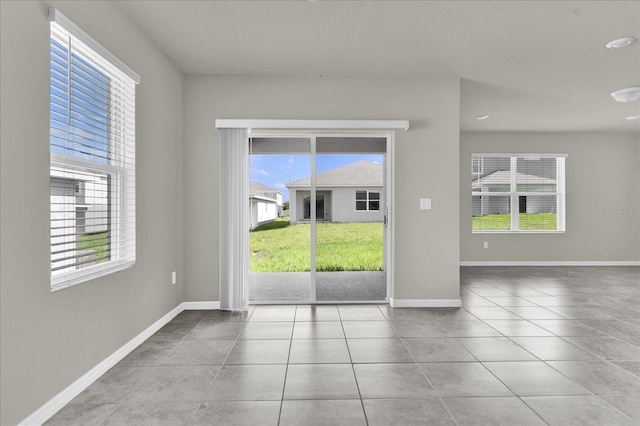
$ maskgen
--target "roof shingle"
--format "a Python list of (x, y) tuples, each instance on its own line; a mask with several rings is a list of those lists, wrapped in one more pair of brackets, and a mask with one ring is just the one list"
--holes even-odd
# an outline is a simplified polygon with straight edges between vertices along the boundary
[[(317, 174), (316, 179), (316, 187), (345, 186), (383, 186), (383, 165), (378, 163), (362, 160), (340, 167)], [(308, 177), (290, 183), (285, 186), (289, 187), (310, 187), (310, 178)]]

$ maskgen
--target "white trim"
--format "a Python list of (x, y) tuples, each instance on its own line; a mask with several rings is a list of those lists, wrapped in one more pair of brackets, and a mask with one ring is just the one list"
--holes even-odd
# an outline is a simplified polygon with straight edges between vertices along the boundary
[(135, 260), (120, 263), (116, 260), (111, 261), (89, 267), (73, 272), (57, 276), (51, 276), (51, 281), (50, 292), (56, 292), (83, 283), (127, 269), (135, 266)]
[[(493, 153), (471, 153), (472, 175), (477, 175), (477, 179), (472, 179), (472, 198), (480, 196), (480, 214), (483, 215), (483, 197), (498, 197), (509, 198), (510, 228), (506, 230), (484, 229), (472, 229), (472, 233), (512, 233), (516, 234), (525, 233), (545, 234), (550, 233), (564, 233), (566, 229), (566, 214), (565, 210), (566, 198), (566, 180), (565, 161), (567, 154), (546, 154), (526, 153), (521, 154)], [(513, 214), (519, 211), (519, 201), (521, 196), (556, 197), (556, 229), (548, 229), (534, 230), (520, 229), (520, 214)], [(546, 192), (540, 191), (528, 191), (518, 190), (518, 175), (522, 174), (518, 170), (518, 159), (533, 160), (539, 160), (543, 158), (550, 158), (555, 159), (556, 185), (555, 191)], [(510, 179), (508, 192), (499, 191), (495, 192), (483, 191), (483, 183), (480, 182), (484, 158), (497, 158), (510, 159), (510, 166), (508, 171)], [(474, 172), (474, 164), (478, 164), (477, 171)], [(523, 180), (523, 184), (534, 183)], [(474, 189), (474, 181), (479, 186)], [(500, 183), (506, 185), (506, 181)], [(482, 161), (473, 162), (478, 159)]]
[(176, 307), (128, 342), (82, 376), (18, 424), (21, 425), (41, 425), (49, 419), (105, 373), (141, 344), (174, 318), (184, 310), (182, 304)]
[(182, 302), (181, 306), (183, 310), (220, 310), (220, 301), (193, 301), (191, 302)]
[(458, 308), (462, 306), (462, 302), (461, 299), (398, 299), (390, 298), (390, 306), (396, 308), (419, 307), (447, 307)]
[[(392, 166), (395, 132), (386, 132), (370, 130), (364, 132), (342, 133), (330, 131), (325, 132), (321, 130), (332, 129), (331, 124), (336, 122), (347, 123), (361, 123), (366, 121), (342, 120), (250, 120), (216, 119), (216, 127), (221, 128), (221, 133), (230, 129), (226, 126), (236, 125), (239, 121), (242, 125), (250, 125), (249, 121), (254, 122), (260, 121), (269, 122), (302, 122), (314, 124), (318, 123), (323, 124), (330, 123), (327, 128), (311, 129), (301, 132), (284, 133), (277, 130), (271, 133), (267, 132), (263, 129), (258, 129), (257, 133), (249, 132), (250, 137), (263, 138), (300, 138), (309, 139), (311, 146), (309, 153), (312, 161), (309, 185), (288, 186), (297, 190), (315, 190), (309, 196), (315, 198), (314, 194), (317, 189), (321, 191), (336, 187), (345, 188), (366, 188), (368, 192), (377, 192), (384, 195), (379, 201), (385, 200), (389, 210), (388, 221), (389, 225), (385, 233), (386, 240), (384, 246), (386, 252), (384, 258), (386, 281), (386, 294), (390, 295), (393, 282), (392, 270), (393, 242), (393, 226), (391, 206), (391, 200), (393, 196)], [(343, 186), (335, 185), (318, 187), (315, 183), (315, 156), (316, 152), (315, 145), (317, 137), (333, 137), (354, 138), (361, 137), (384, 138), (386, 142), (384, 153), (378, 152), (386, 157), (384, 162), (386, 169), (386, 180), (382, 186), (378, 185), (347, 185)], [(371, 304), (388, 303), (386, 299), (377, 301), (369, 300), (358, 301), (332, 300), (319, 301), (315, 299), (316, 292), (315, 265), (316, 257), (315, 252), (316, 246), (311, 244), (311, 272), (310, 299), (288, 301), (284, 300), (270, 300), (250, 301), (250, 305), (265, 304), (325, 304), (358, 303)], [(315, 205), (313, 202), (310, 206), (310, 219), (304, 219), (299, 222), (311, 224), (311, 241), (315, 241), (316, 223)], [(356, 214), (384, 211), (381, 202), (381, 208), (377, 210), (356, 211)], [(370, 120), (376, 122), (396, 123), (398, 121), (388, 120)], [(378, 190), (371, 191), (367, 188)], [(369, 199), (367, 197), (367, 209)]]
[(555, 158), (560, 157), (567, 158), (569, 154), (565, 153), (536, 153), (527, 152), (523, 153), (471, 153), (472, 158), (495, 157), (507, 157), (530, 158)]
[(306, 306), (323, 305), (372, 305), (389, 304), (387, 300), (382, 299), (380, 300), (318, 300), (313, 301), (305, 300), (267, 300), (251, 301), (249, 306), (266, 305), (302, 305)]
[(561, 234), (566, 233), (566, 231), (554, 230), (496, 230), (472, 230), (472, 234)]
[(640, 261), (461, 261), (460, 266), (509, 266), (640, 266)]
[(391, 300), (391, 296), (394, 283), (395, 245), (395, 209), (394, 211), (395, 194), (395, 132), (391, 132), (386, 135), (386, 149), (384, 162), (383, 187), (385, 193), (384, 198), (385, 203), (383, 213), (386, 214), (386, 225), (384, 229), (384, 239), (383, 244), (384, 250), (383, 259), (386, 277), (387, 285), (386, 291), (387, 301)]
[[(91, 232), (108, 232), (110, 240), (108, 257), (103, 264), (84, 257), (88, 254), (76, 242), (76, 236), (86, 232), (78, 230), (77, 208), (86, 202), (78, 198), (79, 191), (72, 200), (55, 190), (55, 184), (51, 183), (50, 216), (51, 233), (50, 244), (50, 286), (52, 292), (74, 286), (134, 266), (136, 261), (135, 212), (135, 90), (134, 81), (123, 68), (123, 64), (112, 64), (117, 60), (54, 8), (49, 8), (51, 58), (57, 55), (61, 72), (51, 72), (50, 87), (59, 86), (61, 91), (67, 93), (66, 112), (62, 111), (59, 118), (51, 120), (66, 123), (73, 114), (74, 105), (80, 107), (87, 92), (82, 88), (74, 95), (74, 83), (68, 77), (76, 71), (81, 79), (93, 80), (86, 71), (76, 70), (77, 62), (74, 57), (91, 65), (102, 75), (109, 79), (109, 84), (97, 96), (105, 106), (103, 123), (108, 134), (101, 152), (108, 158), (104, 162), (94, 157), (94, 153), (84, 159), (72, 154), (82, 151), (74, 135), (73, 128), (84, 128), (83, 124), (92, 124), (82, 120), (77, 124), (63, 124), (55, 138), (50, 141), (51, 151), (60, 151), (60, 147), (66, 147), (63, 154), (56, 152), (50, 152), (50, 177), (69, 179), (79, 185), (83, 180), (87, 185), (87, 205), (86, 210), (96, 209), (96, 225)], [(54, 111), (56, 102), (51, 95), (50, 110)], [(56, 125), (50, 123), (51, 135), (55, 134)], [(66, 146), (68, 141), (74, 146)]]
[(204, 301), (202, 302), (183, 302), (132, 339), (70, 385), (22, 421), (18, 426), (23, 426), (42, 425), (83, 391), (135, 349), (179, 314), (186, 310), (214, 310), (219, 309), (220, 301)]
[(396, 129), (409, 130), (409, 120), (294, 120), (262, 119), (215, 119), (215, 127), (218, 129), (222, 128), (273, 129), (311, 129), (315, 130), (328, 129)]
[[(254, 138), (309, 138), (313, 136), (321, 137), (344, 138), (379, 138), (386, 137), (395, 133), (394, 131), (385, 132), (381, 130), (371, 129), (249, 129), (249, 137)], [(379, 154), (385, 154), (382, 152), (376, 152)]]
[[(310, 296), (309, 301), (312, 303), (316, 301), (317, 295), (317, 257), (317, 239), (317, 205), (318, 201), (316, 184), (317, 184), (316, 168), (317, 162), (317, 141), (316, 137), (313, 133), (310, 138), (310, 199), (310, 264)], [(304, 200), (303, 202), (303, 219), (304, 217)], [(323, 215), (323, 220), (326, 216), (326, 211)], [(324, 205), (324, 195), (323, 197), (323, 207)], [(311, 200), (316, 200), (312, 203)], [(296, 204), (296, 209), (299, 207)]]
[[(334, 188), (348, 189), (351, 188), (384, 188), (380, 185), (367, 184), (357, 185), (350, 184), (346, 185), (341, 185), (335, 184), (337, 185), (320, 185), (316, 187), (321, 191), (326, 190), (330, 190)], [(300, 189), (306, 189), (310, 187), (310, 185), (298, 184), (287, 184), (287, 187), (291, 188)], [(380, 154), (383, 155), (385, 154)]]
[(54, 7), (50, 7), (48, 10), (48, 18), (50, 22), (55, 22), (61, 26), (66, 30), (85, 44), (133, 80), (136, 84), (140, 84), (141, 80), (140, 76), (123, 62), (110, 52), (67, 17)]

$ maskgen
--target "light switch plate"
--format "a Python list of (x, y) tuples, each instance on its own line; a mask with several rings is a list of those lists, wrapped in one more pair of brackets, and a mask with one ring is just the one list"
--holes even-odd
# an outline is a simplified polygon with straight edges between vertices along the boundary
[(421, 198), (420, 201), (420, 209), (423, 210), (430, 210), (431, 208), (431, 199), (429, 198)]

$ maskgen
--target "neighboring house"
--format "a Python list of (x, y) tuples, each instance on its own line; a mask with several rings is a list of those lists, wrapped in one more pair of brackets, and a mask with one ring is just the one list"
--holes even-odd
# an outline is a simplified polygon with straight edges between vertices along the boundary
[[(505, 196), (472, 196), (472, 216), (480, 216), (509, 213), (510, 203), (509, 193), (511, 186), (511, 172), (503, 170), (498, 170), (472, 180), (472, 186), (473, 192), (505, 193)], [(528, 195), (518, 197), (519, 213), (553, 213), (557, 211), (555, 198), (541, 195)], [(534, 192), (554, 192), (556, 188), (556, 180), (544, 177), (520, 173), (515, 173), (517, 191)]]
[(88, 258), (95, 254), (93, 250), (85, 250), (87, 258), (75, 258), (75, 251), (79, 237), (86, 234), (106, 232), (108, 228), (109, 213), (107, 176), (91, 173), (75, 173), (52, 167), (50, 178), (50, 207), (52, 262), (56, 270), (71, 266), (81, 267), (85, 262), (90, 263)]
[(259, 226), (273, 221), (283, 214), (283, 200), (282, 193), (274, 189), (257, 182), (250, 182), (250, 190), (249, 194), (250, 206), (250, 229), (252, 230)]
[[(359, 161), (341, 167), (317, 174), (316, 179), (316, 219), (320, 221), (335, 222), (382, 222), (384, 215), (384, 202), (383, 192), (384, 173), (382, 164), (366, 161)], [(306, 178), (286, 184), (289, 191), (291, 223), (309, 221), (311, 216), (310, 185), (310, 178)]]

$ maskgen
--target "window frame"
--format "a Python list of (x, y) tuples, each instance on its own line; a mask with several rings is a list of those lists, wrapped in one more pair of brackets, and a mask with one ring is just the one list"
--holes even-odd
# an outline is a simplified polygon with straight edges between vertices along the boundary
[[(355, 212), (377, 212), (381, 211), (381, 191), (379, 190), (374, 191), (368, 190), (361, 190), (359, 189), (355, 191)], [(365, 202), (365, 209), (358, 209), (358, 202)], [(378, 209), (371, 209), (371, 202), (378, 202)], [(365, 193), (365, 198), (358, 198), (358, 193)], [(377, 198), (371, 198), (371, 194), (377, 194)]]
[[(566, 232), (566, 159), (569, 155), (565, 153), (471, 153), (471, 199), (472, 213), (471, 217), (473, 221), (473, 197), (509, 197), (510, 229), (506, 230), (494, 229), (475, 229), (471, 226), (473, 234), (558, 234)], [(518, 159), (540, 160), (546, 158), (556, 158), (556, 191), (517, 191)], [(556, 229), (520, 229), (520, 200), (521, 196), (556, 197)], [(473, 185), (474, 175), (481, 176), (483, 165), (482, 158), (510, 158), (510, 165), (509, 172), (510, 176), (509, 191), (500, 191), (490, 192), (474, 191)]]
[[(68, 56), (65, 71), (70, 74), (78, 66), (78, 61), (84, 62), (109, 79), (107, 99), (105, 130), (108, 144), (102, 148), (90, 148), (97, 152), (104, 151), (109, 158), (97, 161), (90, 160), (100, 156), (95, 154), (82, 154), (73, 141), (75, 132), (82, 128), (82, 124), (68, 124), (65, 130), (56, 130), (56, 144), (53, 143), (53, 119), (51, 115), (54, 110), (52, 96), (54, 65), (51, 57), (49, 68), (50, 75), (50, 180), (69, 179), (76, 182), (73, 186), (75, 197), (79, 196), (77, 189), (86, 185), (75, 173), (98, 178), (105, 175), (107, 181), (99, 186), (106, 188), (105, 203), (92, 204), (105, 206), (93, 227), (106, 227), (108, 234), (108, 246), (109, 260), (101, 262), (93, 259), (83, 266), (79, 247), (69, 249), (63, 245), (77, 244), (78, 240), (62, 242), (61, 254), (70, 251), (73, 262), (65, 268), (64, 264), (54, 269), (54, 238), (62, 236), (66, 238), (80, 235), (77, 230), (80, 222), (77, 215), (78, 208), (84, 209), (82, 228), (86, 230), (88, 207), (76, 200), (73, 209), (73, 219), (66, 217), (67, 211), (54, 210), (60, 203), (54, 197), (50, 183), (51, 230), (50, 241), (51, 260), (50, 265), (50, 281), (51, 291), (56, 291), (89, 281), (133, 266), (136, 260), (135, 197), (135, 85), (140, 83), (140, 77), (55, 8), (49, 8), (50, 31), (49, 42), (51, 47), (62, 42)], [(71, 121), (80, 95), (75, 94), (70, 76), (64, 87), (57, 89), (68, 97), (68, 104), (62, 112), (56, 107), (56, 115)], [(70, 221), (75, 220), (75, 234), (53, 234), (54, 220)], [(64, 154), (68, 142), (70, 155)], [(64, 149), (59, 143), (61, 137), (64, 142)], [(111, 84), (114, 78), (118, 79), (118, 84)], [(54, 219), (54, 213), (63, 217)], [(60, 86), (59, 77), (56, 85)]]

